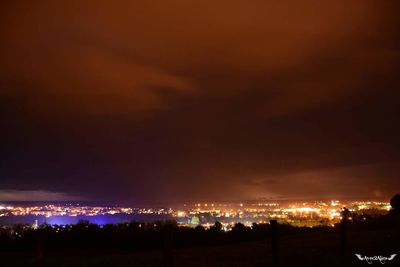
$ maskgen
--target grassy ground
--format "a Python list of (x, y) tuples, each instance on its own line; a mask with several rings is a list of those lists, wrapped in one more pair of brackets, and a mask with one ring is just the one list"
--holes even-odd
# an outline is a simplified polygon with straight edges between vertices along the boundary
[[(400, 266), (400, 233), (399, 229), (349, 232), (348, 237), (347, 257), (344, 262), (341, 255), (339, 234), (335, 233), (320, 232), (297, 234), (281, 237), (279, 241), (280, 245), (280, 266), (372, 266), (363, 261), (359, 261), (354, 254), (373, 256), (377, 255), (388, 256), (392, 254), (398, 254), (393, 261), (386, 262), (384, 266)], [(147, 251), (127, 252), (92, 252), (46, 253), (43, 262), (37, 262), (34, 254), (6, 253), (0, 253), (2, 266), (109, 266), (113, 267), (124, 266), (163, 266), (163, 252), (158, 250), (151, 250)], [(253, 242), (239, 243), (221, 246), (174, 249), (173, 254), (174, 266), (259, 266), (272, 266), (270, 240)], [(374, 262), (373, 266), (381, 266), (380, 262)]]

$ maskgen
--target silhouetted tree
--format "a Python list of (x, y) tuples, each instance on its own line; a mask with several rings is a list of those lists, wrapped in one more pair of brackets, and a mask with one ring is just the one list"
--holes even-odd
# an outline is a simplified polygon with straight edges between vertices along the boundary
[(392, 209), (396, 209), (399, 210), (400, 208), (400, 194), (397, 194), (393, 196), (390, 201), (390, 206), (391, 204)]
[(211, 226), (210, 230), (217, 232), (223, 231), (222, 230), (222, 224), (219, 222), (217, 220), (213, 226)]
[(350, 210), (345, 207), (344, 206), (341, 212), (342, 221), (344, 221), (344, 222), (349, 220), (349, 218), (351, 215), (351, 214)]
[(198, 233), (204, 233), (205, 232), (205, 228), (201, 225), (197, 225), (195, 228), (195, 231)]
[(233, 232), (244, 232), (248, 229), (247, 228), (244, 224), (240, 223), (236, 223), (232, 229)]
[(389, 212), (392, 214), (400, 214), (400, 194), (396, 194), (391, 198), (390, 202), (390, 206), (391, 204), (392, 210)]

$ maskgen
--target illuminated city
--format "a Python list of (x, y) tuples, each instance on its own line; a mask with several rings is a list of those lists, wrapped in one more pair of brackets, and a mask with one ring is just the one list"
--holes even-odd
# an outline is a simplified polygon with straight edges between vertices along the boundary
[[(288, 224), (294, 226), (303, 226), (307, 227), (322, 226), (333, 226), (341, 220), (341, 209), (346, 206), (352, 213), (363, 216), (367, 214), (376, 216), (386, 214), (390, 209), (390, 204), (385, 202), (362, 201), (348, 202), (342, 202), (335, 200), (327, 202), (325, 201), (307, 202), (291, 202), (249, 203), (245, 204), (241, 203), (230, 204), (212, 203), (207, 203), (185, 204), (178, 208), (141, 208), (94, 206), (74, 204), (54, 204), (31, 206), (0, 206), (0, 224), (2, 224), (2, 218), (22, 218), (27, 217), (32, 220), (36, 218), (42, 218), (41, 222), (51, 224), (66, 224), (71, 223), (75, 220), (68, 220), (69, 217), (74, 217), (85, 218), (96, 223), (93, 219), (100, 216), (109, 216), (108, 219), (103, 220), (100, 224), (129, 222), (135, 220), (143, 220), (148, 221), (155, 218), (160, 220), (173, 219), (177, 221), (179, 225), (193, 227), (201, 225), (207, 228), (214, 224), (217, 221), (223, 224), (225, 230), (229, 230), (236, 223), (242, 223), (247, 226), (251, 226), (254, 223), (268, 223), (270, 219), (275, 219), (282, 223)], [(113, 220), (109, 219), (114, 215), (124, 215), (124, 217)], [(55, 221), (54, 218), (60, 218)], [(142, 217), (134, 217), (138, 215)]]

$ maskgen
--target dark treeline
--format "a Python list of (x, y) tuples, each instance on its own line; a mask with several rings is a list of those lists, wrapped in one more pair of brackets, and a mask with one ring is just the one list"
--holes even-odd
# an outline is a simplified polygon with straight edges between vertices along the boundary
[[(35, 230), (21, 225), (11, 228), (4, 228), (0, 230), (0, 250), (5, 251), (35, 251), (38, 247), (47, 251), (89, 250), (127, 250), (158, 249), (163, 247), (165, 234), (169, 231), (173, 237), (173, 246), (177, 248), (185, 247), (210, 246), (249, 241), (268, 239), (271, 233), (269, 224), (254, 224), (250, 228), (238, 222), (230, 231), (223, 231), (222, 225), (218, 222), (208, 229), (198, 226), (194, 228), (178, 226), (175, 221), (157, 221), (153, 223), (146, 223), (132, 222), (128, 224), (113, 224), (100, 226), (83, 221), (76, 225), (60, 226), (54, 226), (44, 225)], [(347, 229), (351, 231), (400, 227), (400, 220), (398, 214), (389, 214), (389, 215), (350, 222)], [(302, 227), (295, 227), (285, 224), (279, 224), (279, 235), (282, 236), (313, 232), (337, 232), (340, 227), (316, 227), (312, 228)]]
[[(75, 225), (61, 226), (54, 226), (45, 225), (36, 230), (20, 226), (16, 226), (11, 229), (2, 229), (0, 233), (0, 242), (1, 250), (15, 251), (26, 250), (34, 250), (39, 246), (51, 251), (78, 250), (131, 250), (161, 248), (167, 231), (172, 232), (174, 247), (189, 247), (218, 245), (239, 242), (259, 240), (268, 238), (270, 234), (270, 224), (255, 224), (251, 227), (247, 227), (241, 223), (237, 223), (230, 231), (223, 231), (222, 225), (218, 222), (208, 229), (198, 226), (194, 228), (188, 227), (178, 227), (175, 221), (157, 221), (153, 223), (146, 223), (132, 222), (128, 224), (115, 224), (105, 225), (101, 227), (95, 224), (90, 224), (86, 222), (81, 222)], [(321, 230), (326, 231), (333, 231), (329, 228), (302, 228), (292, 227), (288, 225), (280, 225), (280, 234), (284, 235)]]

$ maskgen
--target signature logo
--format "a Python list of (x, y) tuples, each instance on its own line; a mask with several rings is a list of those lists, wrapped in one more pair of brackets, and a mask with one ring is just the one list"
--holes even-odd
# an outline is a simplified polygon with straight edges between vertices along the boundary
[(366, 261), (368, 264), (372, 264), (374, 261), (378, 261), (382, 264), (385, 264), (386, 261), (390, 261), (394, 259), (397, 254), (393, 254), (388, 257), (382, 256), (363, 256), (359, 254), (355, 254), (355, 255), (358, 259), (362, 261)]

